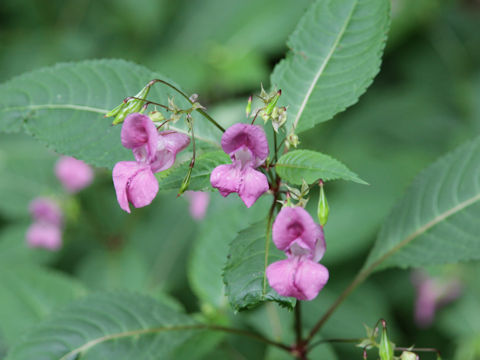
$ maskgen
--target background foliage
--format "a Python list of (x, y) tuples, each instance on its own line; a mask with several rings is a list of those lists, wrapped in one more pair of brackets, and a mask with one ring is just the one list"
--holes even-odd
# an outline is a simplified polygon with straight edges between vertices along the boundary
[[(186, 202), (167, 190), (149, 206), (127, 217), (116, 204), (109, 171), (98, 169), (95, 183), (72, 200), (64, 248), (56, 254), (25, 248), (23, 235), (29, 222), (27, 204), (37, 194), (60, 196), (60, 187), (51, 170), (57, 155), (26, 134), (0, 135), (0, 359), (26, 331), (43, 320), (31, 334), (34, 338), (52, 323), (70, 324), (70, 312), (105, 306), (101, 295), (90, 295), (95, 290), (123, 291), (117, 300), (116, 314), (148, 328), (151, 319), (143, 310), (152, 308), (148, 295), (158, 300), (158, 316), (171, 325), (193, 314), (199, 319), (251, 329), (284, 341), (293, 341), (291, 313), (269, 302), (250, 313), (234, 314), (226, 298), (221, 273), (231, 243), (239, 231), (256, 222), (268, 205), (260, 202), (247, 213), (237, 199), (222, 200), (217, 194), (212, 195), (208, 220), (199, 224), (189, 217)], [(397, 226), (389, 212), (418, 172), (439, 157), (469, 139), (471, 148), (479, 144), (474, 138), (480, 128), (480, 6), (476, 1), (393, 0), (391, 28), (381, 71), (367, 93), (350, 110), (300, 135), (301, 147), (332, 155), (349, 166), (345, 176), (370, 183), (368, 187), (345, 181), (326, 183), (331, 214), (325, 230), (328, 247), (324, 261), (330, 270), (331, 280), (317, 300), (305, 306), (305, 324), (310, 327), (361, 267), (385, 220), (379, 239)], [(267, 87), (274, 64), (285, 55), (287, 38), (311, 2), (282, 0), (208, 1), (94, 1), (82, 0), (56, 1), (3, 0), (0, 5), (0, 79), (2, 83), (27, 71), (61, 62), (102, 58), (121, 58), (142, 64), (180, 84), (187, 93), (196, 92), (212, 114), (226, 124), (242, 120), (246, 97), (263, 82)], [(446, 358), (468, 359), (480, 342), (480, 328), (473, 318), (480, 301), (476, 263), (469, 263), (452, 269), (465, 282), (463, 298), (441, 311), (432, 328), (423, 332), (413, 324), (414, 291), (407, 271), (392, 269), (376, 274), (354, 292), (321, 332), (324, 337), (359, 337), (364, 334), (363, 323), (372, 325), (381, 317), (388, 320), (395, 343), (439, 348)], [(174, 359), (201, 358), (277, 359), (281, 355), (259, 343), (224, 334), (191, 332), (176, 340), (184, 345), (167, 355)], [(360, 350), (347, 345), (322, 346), (317, 349), (328, 359), (361, 358)], [(29, 123), (28, 132), (46, 140), (59, 121), (46, 112), (47, 128)], [(463, 167), (454, 159), (459, 150), (440, 162), (453, 166), (451, 185), (457, 175), (475, 172), (477, 161)], [(97, 348), (91, 358), (102, 358), (103, 351), (119, 353), (135, 346), (128, 340)], [(456, 193), (468, 198), (476, 196), (447, 185), (440, 190), (451, 196), (440, 207), (455, 207)], [(475, 233), (475, 225), (465, 221), (478, 213), (478, 205), (457, 218), (456, 225)], [(201, 187), (208, 185), (209, 161), (208, 157), (193, 180)], [(163, 189), (177, 189), (183, 172), (159, 179)], [(111, 166), (123, 150), (117, 146), (119, 154), (100, 157), (90, 154), (102, 166)], [(142, 292), (146, 299), (133, 307), (129, 292)], [(159, 350), (149, 337), (136, 339), (137, 345)], [(391, 249), (384, 244), (376, 245), (370, 261)], [(56, 150), (64, 150), (74, 146), (88, 153), (79, 143), (65, 141)], [(103, 321), (102, 337), (119, 330)], [(455, 236), (435, 227), (444, 238), (446, 249)], [(119, 135), (117, 127), (104, 146), (108, 151)], [(417, 265), (402, 263), (400, 254), (389, 259), (387, 265)], [(21, 348), (12, 347), (16, 358), (29, 357)], [(418, 226), (429, 221), (435, 215), (426, 211)], [(311, 213), (315, 213), (316, 194), (312, 194)], [(435, 167), (425, 173), (438, 179)], [(427, 236), (418, 246), (429, 246)], [(440, 263), (422, 258), (422, 264)], [(405, 251), (415, 254), (416, 249), (405, 247)], [(2, 108), (6, 98), (0, 89)], [(470, 248), (467, 235), (461, 239)], [(462, 261), (469, 253), (456, 256)], [(412, 190), (406, 196), (416, 199)], [(397, 205), (395, 212), (406, 211)]]

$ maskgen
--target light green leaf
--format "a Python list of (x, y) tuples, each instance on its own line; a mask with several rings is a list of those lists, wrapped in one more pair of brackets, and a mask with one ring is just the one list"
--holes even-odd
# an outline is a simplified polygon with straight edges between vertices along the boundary
[(276, 67), (271, 77), (271, 84), (283, 91), (281, 101), (282, 105), (289, 105), (287, 129), (295, 128), (297, 133), (307, 130), (317, 124), (329, 120), (336, 114), (357, 101), (359, 97), (372, 82), (374, 76), (378, 73), (389, 24), (390, 2), (385, 0), (317, 0), (308, 10), (289, 39), (288, 45), (291, 50), (284, 59)]
[(265, 221), (260, 221), (241, 231), (231, 244), (228, 259), (224, 269), (224, 280), (226, 287), (226, 293), (233, 308), (238, 311), (249, 309), (265, 301), (274, 301), (285, 307), (293, 308), (295, 302), (294, 298), (283, 297), (277, 294), (268, 284), (265, 273), (266, 267), (273, 262), (285, 259), (285, 255), (275, 247), (271, 240), (266, 237), (267, 225)]
[(226, 301), (222, 276), (222, 269), (228, 256), (230, 244), (235, 238), (240, 230), (257, 221), (267, 213), (271, 200), (268, 196), (261, 197), (251, 208), (247, 209), (241, 200), (236, 197), (223, 198), (220, 194), (216, 193), (211, 196), (208, 211), (208, 216), (203, 220), (197, 233), (197, 237), (192, 242), (192, 251), (188, 267), (188, 278), (194, 292), (201, 301), (216, 308), (225, 307)]
[[(223, 164), (230, 163), (229, 157), (222, 151), (216, 151), (214, 152), (210, 152), (200, 155), (196, 160), (195, 165), (192, 171), (190, 183), (188, 190), (203, 191), (209, 190), (214, 191), (210, 183), (210, 177), (211, 173), (216, 166)], [(180, 187), (184, 178), (187, 173), (190, 164), (190, 160), (188, 160), (176, 167), (166, 171), (158, 173), (159, 185), (160, 190), (178, 190)]]
[[(23, 129), (51, 147), (58, 152), (76, 157), (94, 165), (112, 168), (117, 161), (134, 159), (130, 151), (122, 147), (120, 140), (121, 126), (111, 126), (112, 118), (102, 118), (104, 114), (118, 105), (128, 96), (133, 96), (152, 79), (164, 77), (136, 64), (120, 60), (95, 60), (75, 63), (62, 64), (21, 75), (0, 86), (0, 132), (17, 132)], [(195, 112), (195, 127), (198, 145), (217, 146), (221, 132)], [(189, 108), (188, 102), (170, 88), (157, 84), (150, 90), (149, 99), (166, 104), (168, 97), (174, 97), (177, 105), (183, 108)], [(183, 121), (179, 121), (169, 128), (186, 133), (188, 128)]]
[(365, 265), (367, 269), (380, 269), (394, 266), (405, 267), (451, 263), (480, 259), (480, 193), (480, 136), (467, 143), (440, 159), (420, 173), (407, 190), (405, 196), (394, 208), (381, 229), (375, 245)]
[(58, 309), (58, 307), (87, 294), (82, 285), (74, 279), (57, 272), (36, 266), (17, 266), (3, 267), (0, 272), (0, 332), (4, 335), (6, 344), (10, 345), (28, 329), (54, 311)]
[(31, 200), (39, 196), (49, 196), (57, 194), (61, 190), (61, 186), (54, 174), (54, 165), (57, 157), (46, 149), (43, 145), (24, 134), (10, 134), (8, 135), (0, 134), (0, 212), (9, 218), (28, 217), (28, 206)]
[(166, 359), (180, 345), (192, 335), (191, 326), (195, 323), (186, 315), (175, 311), (171, 308), (148, 297), (131, 293), (114, 292), (114, 293), (95, 294), (76, 302), (56, 313), (33, 329), (17, 342), (8, 355), (7, 360), (37, 359), (35, 360), (60, 360), (75, 359), (80, 355), (82, 359)]
[(318, 152), (307, 150), (295, 150), (281, 156), (276, 165), (276, 169), (279, 175), (285, 180), (293, 184), (301, 185), (303, 179), (310, 184), (320, 179), (326, 181), (338, 179), (342, 179), (356, 182), (362, 184), (368, 184), (357, 176), (358, 175), (349, 170), (344, 164), (327, 155)]

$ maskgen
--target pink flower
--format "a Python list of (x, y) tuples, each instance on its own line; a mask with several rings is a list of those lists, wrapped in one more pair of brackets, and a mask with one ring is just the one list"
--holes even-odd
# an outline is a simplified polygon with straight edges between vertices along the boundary
[(68, 192), (73, 193), (77, 192), (88, 186), (92, 182), (93, 178), (93, 171), (90, 166), (89, 166), (82, 161), (74, 158), (73, 157), (63, 156), (57, 162), (55, 166), (55, 173), (57, 177)]
[(42, 197), (38, 197), (30, 202), (29, 206), (29, 210), (31, 215), (35, 221), (40, 222), (44, 222), (52, 224), (57, 226), (61, 226), (63, 217), (62, 212), (57, 203), (52, 200), (48, 198)]
[(316, 262), (322, 258), (326, 249), (326, 245), (322, 228), (315, 222), (307, 211), (301, 207), (284, 207), (277, 216), (273, 225), (272, 235), (272, 239), (276, 246), (290, 257), (297, 256), (303, 256)]
[(415, 321), (418, 326), (422, 328), (429, 327), (433, 322), (437, 309), (445, 305), (459, 297), (461, 292), (461, 284), (458, 279), (454, 278), (447, 279), (437, 278), (433, 278), (421, 271), (415, 271), (412, 275), (412, 279), (417, 291), (417, 296), (415, 304)]
[(60, 248), (62, 244), (62, 221), (63, 215), (58, 205), (53, 201), (47, 198), (40, 197), (33, 200), (29, 205), (29, 209), (34, 221), (27, 230), (26, 236), (27, 242), (30, 247), (42, 247), (51, 250), (56, 250)]
[(190, 203), (189, 211), (193, 219), (200, 220), (204, 218), (209, 202), (210, 195), (206, 192), (198, 191), (186, 191), (185, 194)]
[(259, 197), (269, 189), (268, 181), (265, 175), (255, 169), (264, 163), (268, 155), (269, 151), (267, 139), (264, 131), (260, 126), (238, 123), (226, 130), (222, 137), (221, 145), (224, 152), (228, 154), (232, 160), (232, 164), (217, 166), (213, 171), (210, 178), (211, 185), (219, 190), (220, 194), (225, 197), (232, 193), (238, 193), (238, 194), (247, 207), (251, 207)]
[(149, 117), (138, 113), (134, 113), (127, 116), (123, 124), (121, 134), (122, 145), (127, 148), (132, 149), (136, 161), (122, 161), (117, 163), (113, 170), (112, 175), (118, 203), (123, 210), (130, 213), (129, 202), (137, 208), (149, 205), (153, 200), (158, 192), (158, 182), (155, 177), (154, 173), (168, 169), (174, 164), (177, 153), (187, 147), (191, 139), (186, 135), (171, 131), (165, 131), (158, 133), (156, 127)]
[(27, 242), (30, 247), (37, 247), (44, 248), (50, 250), (57, 250), (61, 247), (62, 243), (62, 233), (60, 227), (56, 225), (45, 222), (33, 222), (28, 229), (26, 235)]
[(288, 258), (271, 264), (266, 268), (266, 276), (271, 287), (278, 293), (283, 296), (295, 297), (299, 300), (313, 300), (328, 281), (329, 275), (327, 268), (317, 262), (323, 257), (326, 247), (322, 227), (315, 223), (307, 211), (300, 207), (284, 207), (277, 216), (273, 225), (272, 240), (279, 249), (285, 252)]

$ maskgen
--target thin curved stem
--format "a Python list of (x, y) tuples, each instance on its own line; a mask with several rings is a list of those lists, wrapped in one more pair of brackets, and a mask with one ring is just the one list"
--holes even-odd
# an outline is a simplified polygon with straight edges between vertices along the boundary
[[(175, 86), (161, 79), (154, 79), (150, 81), (148, 85), (151, 86), (156, 83), (158, 82), (163, 84), (169, 87), (178, 93), (183, 97), (191, 104), (193, 105), (194, 103), (188, 96), (187, 94), (186, 94)], [(205, 111), (203, 109), (197, 108), (196, 111), (197, 111), (203, 116), (206, 118), (214, 125), (220, 130), (225, 133), (225, 129), (219, 124)]]

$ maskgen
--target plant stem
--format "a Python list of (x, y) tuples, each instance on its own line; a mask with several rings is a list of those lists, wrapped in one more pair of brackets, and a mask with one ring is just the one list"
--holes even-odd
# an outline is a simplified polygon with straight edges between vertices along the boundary
[(345, 339), (337, 338), (334, 338), (330, 339), (323, 339), (316, 342), (312, 344), (308, 347), (308, 351), (310, 351), (315, 347), (322, 344), (327, 343), (358, 343), (362, 342), (363, 339), (357, 339), (359, 338), (351, 339)]
[(274, 148), (274, 160), (275, 164), (277, 163), (278, 159), (277, 141), (277, 134), (275, 130), (273, 129)]
[[(163, 84), (169, 87), (178, 93), (186, 99), (189, 103), (193, 105), (195, 103), (190, 100), (190, 99), (187, 94), (186, 94), (175, 86), (171, 84), (166, 81), (159, 79), (152, 79), (149, 84), (150, 86), (158, 82)], [(214, 125), (220, 130), (225, 133), (225, 129), (212, 118), (207, 112), (202, 109), (197, 108), (199, 109), (196, 109), (200, 114), (206, 118)]]
[(297, 346), (301, 346), (303, 341), (302, 330), (301, 308), (301, 302), (299, 299), (296, 303), (295, 310), (295, 326), (296, 340)]

